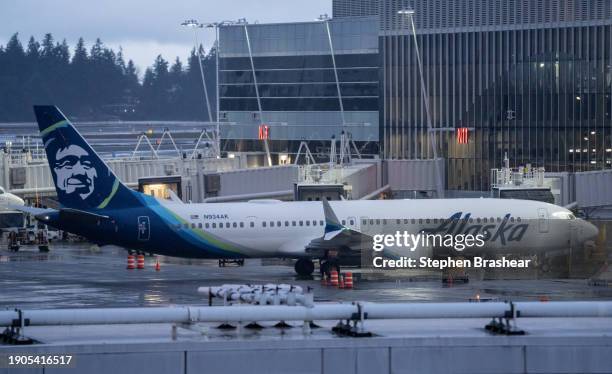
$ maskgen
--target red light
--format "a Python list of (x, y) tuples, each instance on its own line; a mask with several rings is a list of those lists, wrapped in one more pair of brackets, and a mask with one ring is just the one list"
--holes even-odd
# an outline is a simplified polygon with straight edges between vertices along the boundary
[(468, 135), (469, 129), (465, 127), (460, 127), (462, 128), (457, 128), (456, 132), (457, 136), (457, 143), (460, 144), (468, 144)]
[(259, 128), (258, 136), (259, 140), (265, 140), (269, 139), (270, 131), (269, 126), (267, 125), (260, 125)]

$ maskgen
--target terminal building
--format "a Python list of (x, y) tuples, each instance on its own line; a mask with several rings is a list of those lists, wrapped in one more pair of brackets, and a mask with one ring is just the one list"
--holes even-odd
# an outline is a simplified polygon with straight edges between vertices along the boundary
[(272, 155), (297, 151), (301, 141), (308, 141), (313, 150), (328, 148), (331, 137), (340, 138), (342, 131), (349, 133), (364, 153), (378, 154), (379, 128), (379, 57), (377, 31), (378, 27), (377, 16), (334, 20), (323, 19), (313, 22), (278, 24), (251, 24), (241, 23), (221, 26), (219, 30), (219, 119), (223, 124), (221, 137), (230, 141), (225, 147), (237, 151), (262, 151), (262, 138), (268, 141)]
[[(506, 153), (512, 166), (531, 164), (552, 172), (578, 172), (612, 169), (612, 6), (609, 0), (356, 0), (333, 0), (333, 19), (316, 22), (267, 25), (241, 24), (220, 27), (220, 119), (232, 124), (224, 127), (223, 137), (231, 139), (228, 148), (242, 151), (260, 149), (258, 126), (268, 124), (271, 149), (278, 152), (294, 152), (300, 141), (306, 140), (324, 147), (330, 137), (348, 129), (354, 139), (384, 160), (426, 160), (434, 157), (429, 134), (435, 135), (439, 158), (444, 158), (444, 187), (448, 190), (488, 190), (490, 186), (490, 169), (500, 167)], [(432, 118), (432, 128), (428, 130), (410, 16), (397, 14), (401, 9), (412, 9)]]

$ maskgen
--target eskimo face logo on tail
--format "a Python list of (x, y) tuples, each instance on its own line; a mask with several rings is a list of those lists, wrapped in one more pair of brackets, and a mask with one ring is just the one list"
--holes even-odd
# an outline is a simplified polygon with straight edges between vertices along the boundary
[(52, 163), (52, 169), (55, 175), (57, 188), (68, 195), (75, 195), (79, 196), (81, 200), (85, 200), (94, 192), (95, 186), (95, 182), (98, 176), (97, 172), (90, 154), (84, 149), (77, 145), (70, 145), (64, 148), (58, 148), (55, 154), (55, 158)]

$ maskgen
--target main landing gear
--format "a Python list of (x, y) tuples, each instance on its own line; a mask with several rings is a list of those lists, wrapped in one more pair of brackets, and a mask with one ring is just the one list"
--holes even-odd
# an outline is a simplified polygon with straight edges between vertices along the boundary
[(295, 270), (298, 275), (303, 276), (311, 276), (314, 271), (314, 263), (309, 259), (298, 259), (295, 264)]

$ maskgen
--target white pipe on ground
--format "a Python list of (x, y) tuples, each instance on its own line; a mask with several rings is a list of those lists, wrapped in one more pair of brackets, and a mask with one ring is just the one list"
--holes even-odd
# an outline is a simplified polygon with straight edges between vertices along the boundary
[[(291, 321), (340, 320), (351, 319), (359, 313), (367, 314), (366, 319), (452, 318), (481, 318), (504, 317), (511, 312), (511, 303), (484, 302), (480, 303), (365, 303), (343, 304), (318, 304), (312, 307), (277, 305), (256, 306), (252, 305), (244, 305), (203, 307), (195, 306), (147, 308), (71, 309), (21, 310), (24, 319), (29, 319), (29, 326), (60, 325), (124, 324), (169, 323), (222, 322)], [(518, 317), (612, 317), (612, 301), (588, 301), (586, 302), (519, 302), (513, 304)], [(19, 311), (0, 311), (0, 326), (8, 326), (19, 319)]]

